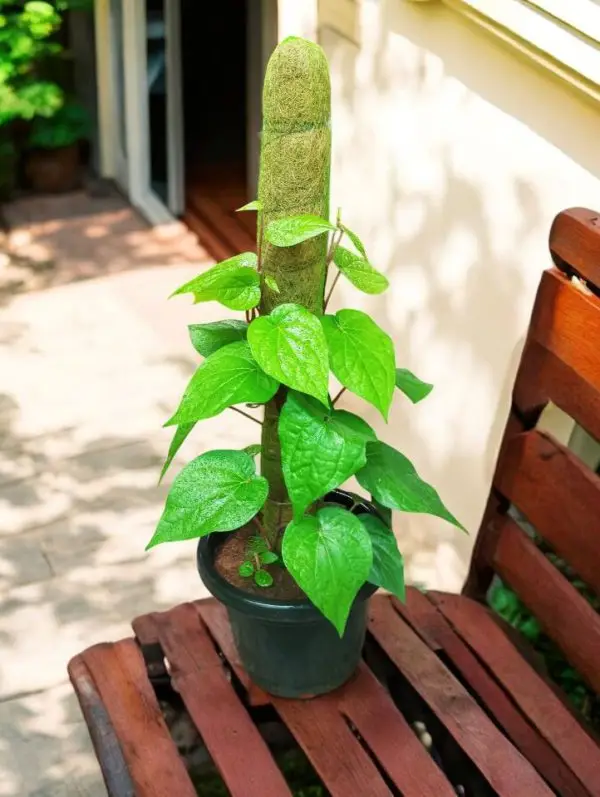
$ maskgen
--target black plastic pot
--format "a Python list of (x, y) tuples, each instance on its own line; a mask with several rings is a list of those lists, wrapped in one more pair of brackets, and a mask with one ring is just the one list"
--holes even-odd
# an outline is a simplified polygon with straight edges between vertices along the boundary
[[(333, 626), (308, 599), (289, 601), (276, 600), (247, 593), (228, 583), (214, 568), (215, 553), (229, 535), (219, 532), (200, 539), (197, 554), (198, 569), (205, 586), (227, 609), (235, 643), (243, 665), (253, 681), (271, 694), (291, 698), (305, 698), (329, 692), (339, 687), (351, 677), (358, 666), (365, 637), (367, 617), (367, 602), (377, 587), (366, 583), (358, 594), (351, 609), (344, 635), (341, 639)], [(327, 500), (349, 508), (355, 504), (356, 497), (344, 491), (337, 490), (327, 496)], [(358, 513), (376, 513), (371, 505), (359, 499), (361, 503), (352, 510)]]

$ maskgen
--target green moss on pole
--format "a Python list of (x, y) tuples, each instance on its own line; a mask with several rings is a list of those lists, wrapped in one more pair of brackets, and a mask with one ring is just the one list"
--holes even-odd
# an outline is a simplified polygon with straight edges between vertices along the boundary
[[(274, 219), (299, 214), (314, 214), (329, 219), (329, 200), (331, 145), (331, 107), (329, 69), (325, 55), (318, 45), (295, 36), (284, 40), (274, 51), (267, 66), (263, 92), (263, 119), (258, 196), (263, 209), (259, 223), (264, 229)], [(293, 247), (278, 248), (263, 240), (261, 256), (263, 277), (273, 277), (279, 289), (279, 294), (270, 290), (263, 279), (261, 313), (268, 313), (277, 305), (290, 302), (300, 304), (317, 314), (322, 315), (326, 274), (327, 236), (322, 235)], [(269, 537), (273, 540), (290, 516), (289, 501), (281, 470), (281, 454), (277, 427), (283, 396), (281, 392), (266, 406), (262, 437), (262, 473), (270, 482), (270, 493), (264, 512), (264, 523)]]

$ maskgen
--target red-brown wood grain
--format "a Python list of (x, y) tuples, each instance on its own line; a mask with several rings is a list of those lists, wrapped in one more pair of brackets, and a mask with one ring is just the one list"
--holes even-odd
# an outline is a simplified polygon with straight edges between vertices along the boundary
[(530, 337), (555, 355), (571, 368), (596, 391), (600, 390), (600, 348), (597, 343), (600, 338), (600, 298), (585, 294), (557, 269), (552, 269), (543, 273), (534, 308), (530, 328)]
[(290, 797), (291, 793), (266, 744), (236, 694), (226, 675), (223, 664), (193, 604), (184, 604), (166, 612), (153, 615), (157, 624), (159, 640), (170, 665), (173, 686), (179, 693), (214, 762), (233, 797)]
[(339, 709), (355, 726), (366, 744), (405, 797), (452, 797), (455, 793), (450, 784), (391, 700), (387, 692), (367, 667), (362, 664), (356, 677), (344, 688), (340, 690), (338, 700)]
[(88, 649), (81, 656), (96, 686), (118, 739), (136, 793), (148, 797), (164, 797), (171, 794), (181, 797), (196, 797), (196, 792), (168, 731), (153, 691), (148, 681), (142, 656), (134, 640), (124, 640), (115, 644), (101, 644)]
[(512, 438), (504, 450), (495, 478), (495, 487), (518, 507), (543, 538), (547, 540), (560, 556), (571, 564), (585, 582), (600, 595), (600, 477), (589, 469), (570, 451), (547, 434), (533, 430)]
[(568, 209), (558, 214), (551, 227), (549, 243), (551, 253), (557, 265), (565, 263), (577, 271), (579, 275), (596, 286), (600, 286), (600, 214), (589, 209), (577, 207)]
[[(495, 679), (493, 669), (488, 670), (454, 630), (431, 598), (422, 594), (414, 588), (408, 588), (406, 605), (392, 597), (393, 608), (412, 626), (413, 630), (422, 632), (425, 628), (430, 647), (443, 650), (452, 661), (469, 687), (480, 699), (504, 730), (515, 745), (557, 791), (563, 797), (589, 797), (589, 792), (553, 748), (528, 720), (517, 706), (513, 699)], [(458, 602), (470, 603), (468, 598), (458, 596)]]
[(494, 560), (496, 569), (505, 582), (511, 586), (540, 622), (549, 636), (557, 643), (570, 662), (596, 691), (600, 691), (600, 617), (590, 605), (550, 562), (520, 528), (507, 516), (501, 523), (501, 529)]
[(571, 712), (542, 678), (525, 660), (496, 622), (485, 607), (464, 597), (435, 592), (429, 594), (456, 631), (487, 666), (531, 722), (549, 742), (593, 796), (600, 794), (600, 749), (593, 739), (588, 735)]
[(549, 797), (552, 793), (534, 769), (503, 735), (478, 705), (474, 699), (428, 647), (410, 628), (394, 609), (389, 601), (372, 602), (369, 625), (371, 632), (390, 658), (438, 717), (455, 740), (476, 765), (482, 774), (501, 797)]

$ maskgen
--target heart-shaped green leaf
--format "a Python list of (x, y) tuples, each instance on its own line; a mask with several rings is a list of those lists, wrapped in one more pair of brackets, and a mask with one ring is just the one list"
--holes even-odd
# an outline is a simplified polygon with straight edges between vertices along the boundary
[(237, 209), (237, 212), (250, 211), (259, 211), (263, 208), (259, 200), (253, 200), (244, 205)]
[(154, 535), (147, 546), (147, 550), (160, 543), (184, 540), (201, 537), (213, 532), (228, 531), (240, 528), (254, 517), (264, 504), (268, 493), (268, 483), (265, 478), (256, 474), (254, 460), (244, 452), (231, 450), (214, 450), (197, 457), (180, 472), (174, 481), (166, 501), (165, 508)]
[(266, 240), (277, 247), (289, 247), (300, 243), (316, 236), (337, 229), (329, 221), (316, 215), (307, 214), (285, 217), (270, 222), (265, 231)]
[(387, 444), (378, 441), (367, 443), (367, 464), (356, 475), (359, 484), (373, 495), (378, 502), (389, 508), (407, 512), (432, 514), (446, 520), (466, 532), (462, 524), (446, 509), (437, 492), (432, 486), (421, 479), (413, 465), (404, 455)]
[(278, 382), (262, 370), (252, 355), (249, 344), (243, 341), (224, 346), (208, 357), (199, 367), (188, 384), (176, 413), (165, 425), (188, 424), (217, 415), (228, 407), (238, 403), (264, 403), (274, 396), (278, 388)]
[(360, 520), (347, 510), (337, 507), (325, 507), (312, 516), (306, 516), (289, 524), (283, 536), (282, 555), (284, 563), (294, 579), (310, 600), (335, 627), (342, 637), (352, 604), (359, 590), (367, 580), (372, 566), (372, 548), (369, 535)]
[(219, 349), (228, 344), (246, 339), (247, 329), (248, 326), (246, 322), (234, 319), (220, 321), (203, 324), (197, 324), (189, 325), (188, 328), (192, 344), (198, 353), (205, 358), (209, 356)]
[(349, 250), (341, 246), (337, 246), (334, 252), (334, 263), (338, 268), (357, 289), (369, 294), (378, 294), (383, 292), (389, 287), (389, 283), (386, 277), (375, 269), (367, 260), (354, 254)]
[(415, 376), (412, 372), (407, 369), (396, 368), (395, 385), (415, 404), (426, 398), (433, 389), (433, 385), (422, 381)]
[(195, 303), (215, 300), (232, 310), (246, 310), (255, 307), (260, 302), (260, 276), (256, 270), (257, 256), (251, 252), (245, 252), (221, 262), (183, 285), (174, 292), (172, 296), (188, 293), (194, 294)]
[(392, 530), (377, 517), (367, 514), (363, 514), (358, 516), (363, 525), (369, 534), (371, 540), (373, 552), (373, 562), (368, 581), (385, 589), (397, 596), (400, 600), (405, 601), (405, 587), (403, 558), (398, 549), (397, 542)]
[(321, 319), (328, 345), (331, 369), (342, 385), (375, 406), (386, 420), (392, 399), (395, 381), (395, 371), (394, 350), (391, 338), (367, 315), (361, 311), (346, 309), (338, 312), (335, 316), (327, 315)]
[(358, 235), (351, 230), (349, 228), (342, 224), (341, 227), (344, 232), (350, 239), (352, 243), (356, 249), (365, 260), (368, 260), (367, 254), (364, 245)]
[(281, 411), (279, 425), (279, 435), (281, 444), (283, 476), (293, 505), (295, 517), (301, 516), (310, 504), (341, 484), (366, 463), (366, 441), (377, 439), (375, 434), (365, 421), (349, 412), (336, 410), (332, 408), (326, 409), (315, 399), (298, 393), (290, 392)]
[(265, 283), (270, 290), (278, 294), (280, 291), (278, 284), (274, 278), (268, 275), (267, 274), (264, 278)]
[(181, 424), (176, 429), (169, 447), (167, 457), (163, 465), (159, 479), (159, 483), (162, 481), (175, 456), (181, 447), (183, 443), (194, 427), (195, 423)]
[(270, 315), (257, 318), (250, 324), (248, 331), (248, 340), (254, 357), (265, 373), (287, 386), (313, 396), (328, 407), (328, 368), (327, 343), (318, 318), (302, 306), (294, 304), (283, 304), (275, 308)]

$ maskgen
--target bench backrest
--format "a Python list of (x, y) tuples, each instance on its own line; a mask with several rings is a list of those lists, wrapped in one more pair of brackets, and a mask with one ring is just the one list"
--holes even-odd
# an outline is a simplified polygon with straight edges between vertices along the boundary
[(490, 496), (476, 545), (464, 593), (482, 601), (496, 572), (519, 596), (579, 672), (600, 694), (600, 616), (506, 512), (512, 503), (560, 558), (565, 560), (594, 593), (600, 596), (600, 477), (551, 436), (534, 428), (545, 406), (550, 400), (600, 442), (600, 214), (578, 207), (558, 214), (550, 232), (550, 249), (555, 266), (543, 274), (513, 392), (512, 407), (499, 454)]

